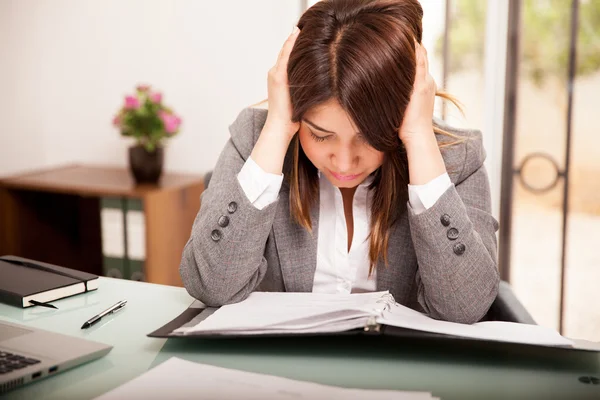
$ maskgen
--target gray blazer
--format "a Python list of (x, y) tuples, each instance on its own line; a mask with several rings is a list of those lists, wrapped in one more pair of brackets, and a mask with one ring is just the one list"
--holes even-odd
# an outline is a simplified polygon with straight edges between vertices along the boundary
[[(211, 307), (242, 301), (253, 291), (311, 292), (316, 264), (319, 205), (312, 210), (313, 234), (296, 224), (290, 217), (287, 183), (282, 186), (278, 200), (260, 211), (250, 203), (238, 182), (237, 175), (250, 154), (266, 120), (267, 110), (245, 108), (230, 127), (231, 137), (218, 159), (209, 186), (202, 194), (200, 210), (194, 222), (190, 238), (183, 251), (180, 273), (188, 293)], [(469, 138), (466, 142), (441, 149), (453, 185), (431, 208), (417, 215), (407, 203), (407, 211), (396, 223), (390, 235), (387, 268), (381, 261), (377, 266), (377, 290), (390, 290), (396, 301), (438, 319), (472, 324), (484, 317), (497, 295), (499, 283), (496, 257), (497, 247), (495, 234), (499, 225), (491, 214), (491, 203), (488, 178), (483, 163), (485, 156), (480, 131), (458, 130), (442, 124), (443, 129)], [(437, 135), (438, 141), (445, 140), (445, 136)], [(291, 160), (286, 156), (286, 166)]]

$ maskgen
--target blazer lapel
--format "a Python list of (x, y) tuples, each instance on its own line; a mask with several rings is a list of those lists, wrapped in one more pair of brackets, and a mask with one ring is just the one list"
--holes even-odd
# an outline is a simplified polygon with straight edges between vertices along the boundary
[(319, 212), (319, 200), (311, 211), (312, 234), (292, 220), (290, 213), (289, 200), (289, 190), (285, 185), (281, 190), (275, 219), (273, 223), (274, 234), (281, 269), (286, 291), (291, 292), (311, 292), (316, 268)]
[(412, 241), (408, 224), (408, 217), (407, 213), (403, 213), (392, 229), (389, 240), (388, 253), (388, 266), (386, 267), (382, 259), (377, 263), (377, 290), (389, 290), (393, 295), (396, 301), (402, 304), (407, 304), (415, 280), (416, 266), (416, 256), (412, 245)]

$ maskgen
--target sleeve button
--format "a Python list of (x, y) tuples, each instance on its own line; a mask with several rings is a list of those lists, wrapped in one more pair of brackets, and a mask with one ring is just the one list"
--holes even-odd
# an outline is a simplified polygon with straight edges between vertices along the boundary
[(450, 216), (447, 214), (443, 214), (440, 219), (441, 223), (444, 227), (448, 227), (449, 226), (451, 221), (450, 220)]
[(227, 227), (229, 224), (229, 217), (225, 216), (221, 216), (218, 220), (218, 225), (221, 227)]
[(236, 211), (238, 206), (237, 203), (232, 201), (232, 202), (229, 203), (227, 209), (230, 214), (232, 214)]
[(453, 250), (455, 254), (460, 256), (461, 255), (465, 252), (466, 248), (466, 246), (465, 245), (461, 243), (458, 243), (453, 246)]
[(216, 229), (211, 232), (211, 239), (216, 242), (217, 242), (222, 238), (222, 234), (220, 230), (216, 230)]
[(458, 229), (454, 228), (450, 228), (447, 232), (447, 238), (450, 240), (454, 240), (458, 239), (459, 235), (459, 233)]

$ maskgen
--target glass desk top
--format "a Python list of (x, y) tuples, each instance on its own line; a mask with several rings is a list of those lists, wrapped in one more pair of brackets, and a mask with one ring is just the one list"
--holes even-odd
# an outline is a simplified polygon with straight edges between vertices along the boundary
[[(24, 309), (0, 304), (0, 319), (101, 342), (115, 346), (108, 355), (100, 359), (25, 386), (4, 395), (5, 399), (89, 399), (104, 393), (128, 381), (173, 356), (196, 362), (345, 387), (426, 391), (445, 400), (458, 399), (556, 399), (600, 399), (600, 385), (586, 384), (579, 381), (582, 376), (600, 376), (600, 356), (596, 353), (573, 351), (550, 352), (546, 355), (508, 354), (468, 347), (456, 348), (423, 342), (404, 342), (378, 337), (332, 337), (217, 340), (183, 339), (154, 339), (146, 336), (184, 311), (194, 300), (181, 288), (100, 277), (100, 286), (97, 291), (54, 302), (58, 310), (35, 307)], [(121, 311), (105, 318), (87, 330), (79, 329), (85, 321), (120, 300), (128, 300), (127, 306)]]

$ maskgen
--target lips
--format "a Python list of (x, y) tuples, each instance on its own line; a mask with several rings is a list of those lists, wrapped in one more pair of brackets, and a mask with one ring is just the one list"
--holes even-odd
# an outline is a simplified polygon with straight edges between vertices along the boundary
[(337, 180), (342, 181), (351, 181), (361, 176), (361, 174), (348, 175), (344, 175), (338, 174), (332, 171), (330, 171), (331, 173)]

